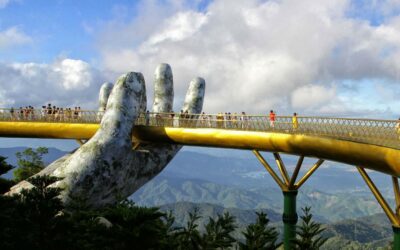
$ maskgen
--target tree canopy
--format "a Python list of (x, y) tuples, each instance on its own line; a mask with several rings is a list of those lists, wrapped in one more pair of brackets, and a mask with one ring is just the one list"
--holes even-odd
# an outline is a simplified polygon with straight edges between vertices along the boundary
[[(0, 194), (7, 192), (15, 183), (13, 180), (10, 180), (3, 178), (0, 177)], [(6, 162), (7, 157), (0, 156), (0, 175), (3, 175), (15, 167), (11, 165)]]
[(21, 152), (16, 153), (18, 169), (17, 168), (14, 172), (14, 181), (19, 182), (28, 178), (41, 171), (45, 166), (44, 162), (43, 161), (43, 155), (47, 154), (48, 152), (48, 148), (44, 147), (39, 147), (35, 150), (31, 148), (28, 148)]

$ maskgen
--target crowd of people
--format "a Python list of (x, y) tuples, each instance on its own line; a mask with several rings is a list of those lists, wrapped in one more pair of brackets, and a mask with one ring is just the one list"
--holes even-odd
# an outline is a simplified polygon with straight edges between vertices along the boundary
[[(211, 127), (233, 129), (252, 129), (260, 120), (255, 116), (248, 116), (245, 112), (237, 113), (226, 112), (213, 115), (203, 112), (200, 114), (191, 114), (187, 111), (181, 110), (179, 114), (174, 112), (166, 114), (160, 113), (151, 113), (148, 111), (139, 115), (139, 119), (142, 119), (141, 124), (148, 125), (180, 127)], [(59, 121), (70, 122), (77, 121), (100, 121), (104, 112), (95, 112), (93, 117), (88, 117), (81, 109), (81, 107), (67, 108), (52, 106), (49, 102), (48, 106), (44, 105), (40, 109), (36, 109), (32, 106), (20, 107), (16, 109), (12, 107), (9, 111), (9, 113), (11, 120), (24, 120)], [(277, 117), (274, 111), (270, 110), (269, 114), (263, 118), (269, 121), (269, 128), (274, 129), (276, 125), (276, 121)], [(297, 113), (293, 113), (291, 120), (291, 129), (295, 131), (299, 129), (299, 123)], [(396, 131), (400, 136), (400, 117), (395, 126)]]
[[(276, 114), (272, 109), (267, 116), (248, 116), (244, 111), (240, 113), (233, 113), (229, 112), (214, 114), (206, 114), (204, 111), (200, 114), (191, 114), (182, 110), (178, 113), (151, 113), (147, 110), (143, 116), (139, 116), (139, 123), (152, 126), (161, 126), (184, 127), (202, 127), (206, 128), (210, 127), (234, 129), (250, 129), (261, 126), (265, 127), (268, 126), (273, 129), (275, 128)], [(297, 130), (299, 126), (297, 115), (297, 113), (294, 113), (291, 121), (293, 130)], [(267, 120), (267, 123), (260, 123), (261, 120)], [(140, 121), (140, 119), (144, 119), (144, 121)]]
[[(240, 113), (232, 112), (219, 113), (215, 115), (207, 114), (203, 112), (200, 114), (191, 114), (187, 111), (181, 110), (179, 114), (174, 112), (166, 114), (158, 113), (151, 113), (148, 111), (139, 115), (139, 119), (144, 119), (143, 123), (146, 125), (167, 126), (180, 127), (211, 127), (235, 129), (250, 129), (254, 119), (252, 116), (248, 116), (244, 111)], [(45, 105), (40, 108), (42, 109), (36, 109), (32, 106), (20, 107), (17, 109), (11, 108), (9, 112), (11, 120), (32, 120), (55, 121), (75, 121), (94, 120), (91, 118), (86, 117), (80, 107), (68, 108), (58, 107), (49, 103), (47, 106)], [(276, 114), (272, 109), (269, 114), (269, 127), (275, 128)], [(293, 129), (298, 129), (298, 124), (297, 115), (295, 112), (292, 119)], [(97, 121), (100, 121), (104, 112), (100, 112), (95, 115)]]
[(80, 119), (82, 115), (82, 111), (80, 107), (68, 108), (53, 106), (50, 103), (46, 106), (42, 106), (41, 110), (36, 109), (32, 106), (20, 107), (18, 109), (10, 108), (10, 116), (12, 120), (33, 120), (56, 121), (71, 121)]
[(211, 126), (211, 121), (214, 119), (216, 123), (216, 127), (219, 128), (240, 128), (244, 129), (248, 128), (249, 124), (249, 118), (246, 114), (245, 112), (238, 113), (234, 112), (234, 113), (229, 112), (223, 113), (219, 113), (214, 117), (216, 118), (207, 115), (203, 112), (200, 118), (203, 124), (206, 125)]

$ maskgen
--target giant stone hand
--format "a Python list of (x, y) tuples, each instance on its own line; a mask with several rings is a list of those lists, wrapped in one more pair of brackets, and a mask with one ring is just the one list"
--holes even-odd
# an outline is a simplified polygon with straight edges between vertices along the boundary
[[(101, 122), (100, 127), (94, 136), (74, 152), (63, 157), (52, 163), (37, 175), (43, 175), (47, 174), (63, 178), (53, 185), (63, 188), (62, 199), (67, 204), (71, 201), (71, 197), (77, 197), (88, 205), (94, 207), (99, 207), (116, 202), (121, 199), (126, 198), (163, 170), (180, 149), (180, 145), (158, 144), (154, 143), (141, 145), (132, 150), (132, 131), (139, 112), (144, 112), (146, 108), (146, 91), (144, 79), (141, 73), (130, 72), (118, 78), (114, 86), (108, 82), (101, 87), (99, 98), (100, 110), (106, 110)], [(173, 87), (173, 76), (170, 66), (162, 63), (155, 71), (155, 84), (153, 112), (172, 112), (174, 94)], [(192, 113), (201, 113), (205, 90), (205, 81), (201, 78), (196, 78), (191, 81), (182, 110)], [(15, 193), (31, 185), (25, 181), (18, 184), (11, 189), (10, 193)]]

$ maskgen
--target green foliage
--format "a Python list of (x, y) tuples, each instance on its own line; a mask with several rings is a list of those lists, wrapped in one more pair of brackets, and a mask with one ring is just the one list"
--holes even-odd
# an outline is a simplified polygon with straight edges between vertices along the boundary
[(108, 219), (113, 224), (112, 231), (112, 237), (114, 241), (113, 249), (130, 249), (133, 245), (139, 249), (160, 249), (164, 248), (167, 242), (165, 240), (167, 229), (162, 219), (165, 214), (158, 211), (158, 208), (153, 208), (135, 207), (133, 203), (129, 201), (125, 201), (114, 207), (110, 207), (104, 211), (104, 217)]
[(0, 175), (2, 175), (6, 173), (10, 170), (14, 168), (14, 167), (6, 162), (7, 157), (0, 156)]
[(245, 243), (240, 242), (238, 247), (242, 250), (254, 250), (261, 249), (270, 250), (277, 249), (283, 243), (277, 243), (278, 237), (278, 233), (274, 227), (268, 227), (269, 220), (266, 213), (260, 212), (256, 212), (257, 216), (256, 223), (248, 225), (245, 232), (243, 234), (246, 240)]
[(209, 222), (205, 226), (205, 233), (202, 235), (199, 230), (197, 222), (202, 217), (199, 215), (199, 211), (196, 207), (193, 212), (189, 212), (189, 219), (187, 222), (186, 226), (180, 229), (179, 228), (175, 228), (171, 238), (176, 241), (175, 248), (173, 249), (185, 250), (214, 249), (227, 249), (233, 246), (236, 241), (231, 234), (236, 229), (235, 222), (235, 218), (228, 213), (222, 215), (218, 215), (217, 219), (209, 218)]
[[(51, 186), (59, 178), (47, 176), (37, 176), (27, 179), (34, 186), (30, 189), (22, 191), (20, 195), (8, 196), (0, 196), (0, 239), (0, 249), (134, 249), (173, 249), (184, 250), (231, 249), (238, 245), (232, 234), (236, 228), (235, 217), (228, 213), (220, 214), (214, 218), (210, 217), (204, 228), (203, 234), (199, 227), (198, 222), (201, 217), (198, 208), (189, 213), (189, 220), (183, 228), (174, 227), (175, 218), (170, 214), (161, 213), (157, 208), (136, 207), (134, 203), (126, 200), (114, 205), (99, 209), (92, 209), (84, 205), (82, 201), (77, 199), (75, 209), (66, 209), (59, 198), (62, 190)], [(249, 225), (244, 233), (246, 243), (239, 243), (239, 249), (275, 249), (281, 245), (277, 243), (278, 234), (275, 229), (267, 226), (269, 222), (266, 213), (257, 213), (257, 221), (253, 224)], [(312, 217), (309, 208), (304, 208), (303, 224), (298, 229), (298, 236), (297, 245), (299, 249), (317, 249), (326, 241), (318, 236), (323, 230), (320, 225), (311, 221)]]
[[(23, 190), (20, 195), (16, 195), (11, 197), (7, 196), (1, 196), (0, 201), (1, 216), (0, 223), (1, 236), (0, 249), (51, 249), (56, 247), (57, 239), (56, 234), (63, 229), (60, 227), (61, 217), (56, 216), (62, 208), (62, 204), (58, 197), (60, 190), (53, 188), (46, 188), (58, 178), (44, 176), (32, 178), (31, 183), (35, 186), (29, 190)], [(49, 241), (48, 239), (55, 239)]]
[(41, 171), (45, 166), (45, 165), (42, 159), (43, 155), (48, 153), (48, 148), (44, 147), (38, 147), (35, 151), (31, 148), (26, 149), (22, 152), (17, 152), (16, 154), (17, 160), (18, 158), (17, 164), (19, 168), (14, 172), (14, 179), (17, 183), (28, 178)]
[(209, 221), (205, 227), (206, 231), (202, 238), (202, 249), (225, 249), (231, 247), (237, 241), (230, 234), (236, 229), (235, 222), (235, 218), (226, 212), (222, 215), (218, 215), (216, 220), (210, 217)]
[[(0, 194), (2, 194), (8, 191), (15, 183), (14, 181), (5, 179), (4, 178), (0, 178)], [(0, 175), (2, 175), (14, 168), (14, 167), (6, 162), (7, 157), (0, 156)]]
[(301, 220), (301, 225), (297, 226), (296, 234), (297, 236), (294, 242), (296, 249), (301, 249), (316, 250), (320, 248), (327, 240), (319, 235), (325, 230), (321, 224), (317, 223), (312, 220), (312, 214), (310, 213), (311, 207), (306, 207), (302, 209), (304, 215), (300, 216)]
[(200, 249), (201, 241), (201, 236), (199, 231), (198, 228), (197, 222), (200, 218), (198, 209), (196, 208), (193, 212), (189, 212), (189, 219), (186, 226), (181, 231), (177, 233), (178, 248), (176, 249), (183, 250), (185, 249), (190, 250), (195, 250)]
[[(66, 211), (59, 197), (61, 189), (48, 186), (60, 179), (54, 177), (46, 176), (39, 176), (28, 179), (33, 184), (33, 188), (23, 190), (20, 195), (8, 196), (0, 196), (0, 239), (0, 249), (130, 249), (134, 248), (141, 249), (173, 249), (169, 234), (172, 230), (167, 226), (173, 224), (173, 220), (169, 217), (164, 219), (165, 214), (160, 212), (157, 208), (143, 208), (134, 206), (132, 202), (125, 201), (117, 205), (101, 209), (83, 210), (72, 213)], [(104, 224), (100, 218), (110, 222), (111, 227)]]

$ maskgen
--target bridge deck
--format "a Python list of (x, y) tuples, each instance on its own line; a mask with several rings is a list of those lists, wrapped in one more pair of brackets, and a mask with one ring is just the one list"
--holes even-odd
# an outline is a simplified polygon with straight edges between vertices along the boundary
[[(293, 126), (292, 117), (277, 117), (273, 127), (266, 116), (238, 116), (224, 117), (213, 115), (193, 115), (182, 117), (172, 117), (172, 114), (141, 114), (137, 120), (133, 133), (133, 140), (141, 142), (161, 142), (188, 145), (247, 149), (253, 149), (316, 157), (365, 167), (400, 177), (400, 141), (396, 126), (398, 121), (381, 120), (313, 117), (298, 117), (298, 126)], [(102, 114), (94, 111), (83, 111), (77, 116), (66, 114), (53, 115), (29, 114), (12, 114), (7, 110), (0, 110), (0, 132), (0, 136), (7, 137), (47, 138), (70, 139), (88, 139), (92, 137), (99, 127), (99, 123)]]

